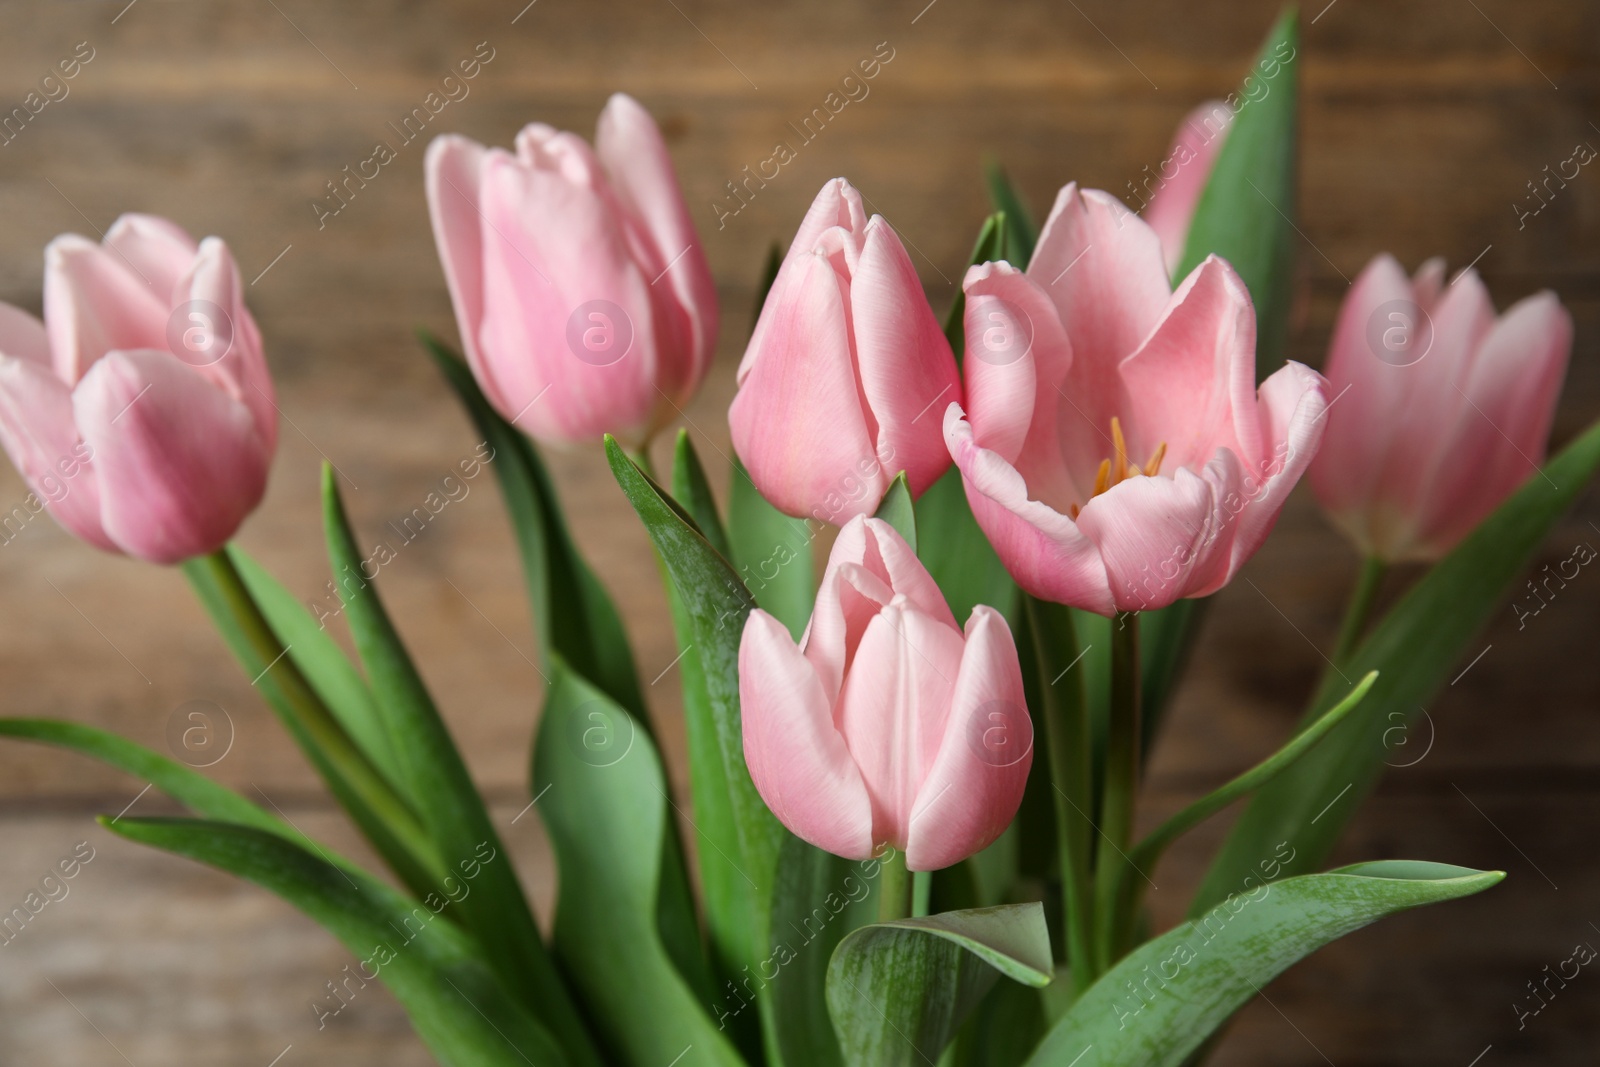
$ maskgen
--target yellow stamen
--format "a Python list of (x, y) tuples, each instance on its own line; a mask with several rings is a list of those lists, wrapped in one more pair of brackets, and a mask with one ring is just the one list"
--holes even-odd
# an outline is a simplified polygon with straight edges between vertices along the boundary
[(1137, 464), (1131, 464), (1128, 469), (1128, 477), (1141, 476), (1141, 470)]
[(1149, 461), (1145, 465), (1145, 472), (1151, 476), (1158, 474), (1167, 449), (1167, 444), (1164, 441), (1157, 446)]
[(1095, 481), (1093, 495), (1098, 495), (1106, 491), (1110, 487), (1111, 461), (1107, 459), (1102, 461), (1098, 469)]
[(1111, 428), (1115, 453), (1115, 463), (1112, 469), (1111, 484), (1116, 484), (1128, 477), (1127, 450), (1119, 419), (1113, 415), (1111, 419)]

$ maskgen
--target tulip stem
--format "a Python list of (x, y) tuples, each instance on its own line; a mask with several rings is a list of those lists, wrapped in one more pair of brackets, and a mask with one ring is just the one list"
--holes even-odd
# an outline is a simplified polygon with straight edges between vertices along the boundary
[(1096, 863), (1096, 964), (1102, 974), (1114, 964), (1123, 951), (1120, 933), (1124, 926), (1119, 897), (1132, 836), (1140, 764), (1139, 651), (1138, 613), (1124, 612), (1112, 619), (1110, 711), (1106, 744), (1100, 829), (1101, 837)]
[(892, 851), (880, 861), (879, 883), (878, 887), (879, 903), (878, 918), (881, 923), (910, 917), (913, 911), (913, 874), (907, 868), (903, 851)]
[(1343, 664), (1353, 651), (1364, 631), (1387, 570), (1387, 564), (1377, 556), (1368, 556), (1364, 562), (1342, 623), (1335, 651), (1331, 657), (1334, 664)]

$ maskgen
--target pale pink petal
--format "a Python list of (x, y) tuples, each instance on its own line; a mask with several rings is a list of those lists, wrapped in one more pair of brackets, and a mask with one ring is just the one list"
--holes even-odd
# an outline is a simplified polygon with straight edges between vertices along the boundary
[(599, 118), (595, 151), (608, 172), (613, 190), (624, 208), (650, 237), (656, 253), (651, 264), (653, 290), (668, 295), (687, 325), (687, 335), (670, 350), (680, 352), (688, 364), (668, 368), (669, 378), (662, 387), (680, 399), (694, 390), (710, 363), (718, 328), (718, 307), (715, 287), (703, 249), (693, 225), (663, 139), (651, 115), (632, 97), (619, 93), (612, 96)]
[(1026, 591), (1039, 598), (1072, 605), (1110, 616), (1116, 609), (1104, 562), (1096, 545), (1070, 519), (1029, 496), (1029, 488), (1020, 474), (998, 454), (978, 446), (960, 408), (953, 405), (945, 414), (945, 439), (957, 466), (961, 469), (967, 498), (976, 519), (1014, 580)]
[(877, 454), (891, 474), (904, 469), (912, 495), (918, 496), (949, 468), (950, 458), (943, 444), (940, 422), (944, 406), (961, 398), (958, 371), (951, 349), (927, 302), (920, 282), (901, 242), (880, 216), (874, 216), (867, 226), (863, 249), (852, 279), (850, 296), (859, 377), (866, 403), (878, 423)]
[[(78, 537), (107, 551), (120, 551), (106, 535), (101, 524), (98, 482), (92, 465), (93, 451), (77, 432), (69, 390), (38, 357), (45, 333), (42, 323), (7, 305), (0, 304), (0, 373), (0, 442), (33, 492), (61, 525)], [(7, 540), (17, 532), (8, 523), (0, 535)], [(0, 521), (10, 521), (16, 509), (0, 516)], [(12, 352), (32, 352), (28, 357), (13, 356)]]
[(1072, 356), (1052, 304), (1026, 274), (1005, 262), (970, 266), (963, 283), (965, 348), (963, 368), (966, 393), (964, 404), (980, 444), (1015, 463), (1033, 426), (1038, 394), (1063, 380)]
[(1255, 416), (1255, 316), (1247, 288), (1228, 263), (1210, 255), (1183, 281), (1150, 337), (1120, 365), (1128, 405), (1121, 418), (1132, 462), (1143, 465), (1163, 442), (1166, 446), (1163, 469), (1185, 466), (1198, 471), (1220, 447), (1232, 449), (1245, 463), (1259, 459), (1263, 446)]
[(872, 805), (861, 774), (834, 725), (831, 708), (814, 670), (797, 648), (781, 623), (760, 609), (748, 616), (740, 648), (739, 667), (744, 756), (758, 793), (781, 822), (803, 840), (826, 851), (852, 859), (867, 859), (874, 851)]
[(1260, 388), (1259, 416), (1262, 439), (1269, 444), (1267, 451), (1245, 474), (1243, 490), (1248, 502), (1237, 518), (1238, 528), (1233, 544), (1229, 577), (1259, 548), (1269, 534), (1292, 489), (1316, 457), (1330, 419), (1328, 382), (1303, 365), (1291, 361), (1267, 378)]
[(129, 554), (151, 562), (172, 563), (213, 551), (227, 542), (264, 493), (271, 452), (259, 434), (249, 408), (166, 351), (115, 351), (97, 362), (72, 394), (74, 419), (91, 448), (100, 485), (102, 522), (107, 536)]
[(868, 624), (895, 596), (885, 581), (858, 563), (830, 561), (829, 568), (824, 574), (811, 617), (801, 643), (804, 654), (812, 664), (830, 701), (837, 701), (844, 677), (852, 663)]
[(874, 431), (863, 403), (853, 365), (846, 302), (841, 280), (825, 256), (813, 252), (797, 260), (775, 285), (761, 316), (770, 325), (746, 356), (749, 369), (728, 411), (733, 444), (761, 493), (784, 513), (838, 523), (874, 511), (889, 481), (876, 454)]
[(246, 404), (254, 415), (259, 433), (270, 450), (276, 448), (278, 421), (274, 386), (266, 363), (259, 328), (244, 303), (242, 282), (235, 262), (226, 244), (216, 237), (205, 238), (189, 269), (176, 285), (174, 303), (184, 309), (199, 346), (185, 345), (190, 331), (180, 334), (176, 353), (181, 360)]
[(1010, 823), (1020, 805), (1033, 757), (1033, 736), (1015, 644), (1003, 617), (987, 606), (977, 606), (967, 624), (965, 642), (943, 736), (914, 803), (905, 850), (910, 870), (933, 870), (948, 867), (992, 843)]
[(1222, 505), (1213, 483), (1186, 468), (1179, 468), (1172, 477), (1131, 477), (1088, 501), (1077, 519), (1077, 528), (1096, 546), (1106, 572), (1117, 611), (1160, 609), (1188, 594), (1193, 570), (1215, 538)]
[(1223, 145), (1234, 116), (1233, 109), (1221, 100), (1212, 100), (1192, 110), (1179, 126), (1166, 158), (1157, 169), (1158, 185), (1142, 216), (1161, 241), (1169, 274), (1175, 273), (1183, 257), (1188, 232), (1193, 215)]
[(911, 608), (909, 602), (899, 597), (869, 622), (835, 708), (835, 718), (872, 801), (874, 843), (904, 849), (916, 799), (940, 743), (964, 644), (960, 632)]
[(96, 360), (113, 348), (143, 348), (167, 350), (167, 329), (170, 312), (170, 291), (158, 298), (133, 269), (113, 252), (81, 236), (70, 234), (56, 238), (47, 246), (43, 302), (47, 329), (58, 376), (69, 385), (77, 383)]
[(157, 216), (132, 213), (120, 216), (105, 234), (104, 245), (142, 279), (155, 297), (162, 303), (176, 303), (174, 292), (198, 250), (193, 238), (175, 223)]
[(464, 353), (483, 392), (498, 409), (505, 410), (506, 404), (491, 367), (478, 350), (478, 334), (484, 317), (484, 224), (480, 207), (482, 163), (487, 151), (481, 144), (455, 134), (445, 134), (434, 139), (429, 145), (424, 162), (426, 194), (435, 241), (459, 327)]

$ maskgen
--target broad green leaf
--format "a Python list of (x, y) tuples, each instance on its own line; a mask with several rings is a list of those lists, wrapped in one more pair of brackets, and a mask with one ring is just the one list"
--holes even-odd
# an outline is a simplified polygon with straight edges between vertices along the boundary
[(912, 499), (906, 475), (903, 470), (894, 478), (879, 504), (874, 517), (885, 521), (894, 528), (915, 552), (917, 548), (917, 529)]
[(1044, 1000), (1046, 991), (1013, 982), (998, 982), (972, 1011), (952, 1044), (947, 1062), (965, 1067), (1022, 1067), (1048, 1029)]
[(1014, 188), (1003, 167), (992, 158), (985, 162), (985, 176), (992, 203), (996, 210), (1004, 215), (1005, 237), (1009, 261), (1019, 268), (1025, 269), (1031, 260), (1037, 239), (1037, 230), (1028, 210)]
[(1347, 821), (1393, 757), (1386, 744), (1455, 672), (1464, 656), (1477, 653), (1472, 643), (1554, 525), (1600, 468), (1600, 425), (1596, 423), (1565, 448), (1409, 590), (1367, 636), (1339, 671), (1329, 672), (1309, 707), (1308, 723), (1343, 698), (1355, 681), (1373, 669), (1381, 673), (1366, 700), (1294, 769), (1259, 792), (1232, 831), (1197, 894), (1192, 910), (1204, 910), (1233, 889), (1263, 854), (1280, 841), (1291, 841), (1297, 856), (1291, 874), (1319, 865), (1328, 855)]
[(489, 462), (500, 484), (516, 537), (542, 657), (552, 651), (560, 653), (567, 663), (648, 725), (649, 720), (626, 632), (613, 602), (578, 551), (564, 520), (554, 483), (529, 439), (491, 407), (462, 358), (424, 331), (418, 335), (492, 450)]
[[(549, 1032), (511, 998), (482, 957), (480, 947), (450, 921), (437, 921), (452, 901), (438, 896), (420, 905), (359, 870), (335, 866), (270, 832), (226, 823), (183, 819), (101, 819), (102, 825), (125, 838), (178, 854), (239, 876), (277, 894), (331, 932), (359, 961), (343, 974), (342, 981), (382, 981), (403, 1005), (415, 1030), (440, 1063), (452, 1067), (520, 1067), (584, 1062), (564, 1054)], [(476, 857), (477, 878), (464, 874), (455, 891), (469, 901), (488, 870), (510, 867), (510, 856), (497, 852)], [(328, 1014), (341, 1010), (343, 1002), (329, 994), (324, 1003)]]
[(817, 531), (825, 524), (817, 519), (795, 519), (780, 512), (763, 498), (735, 455), (729, 497), (728, 536), (732, 554), (729, 561), (760, 607), (785, 624), (797, 641), (806, 627), (814, 602), (817, 580), (813, 556), (813, 544)]
[[(1003, 212), (997, 212), (987, 217), (981, 228), (968, 263), (972, 265), (1005, 259), (1005, 235), (1006, 217)], [(946, 315), (943, 331), (955, 357), (959, 369), (963, 365), (965, 332), (964, 320), (965, 300), (964, 288), (958, 287), (955, 297)]]
[(971, 1010), (1001, 976), (1038, 988), (1051, 982), (1053, 966), (1042, 904), (1033, 903), (972, 910), (870, 925), (851, 933), (835, 949), (827, 974), (827, 1003), (845, 1060), (850, 1067), (897, 1067), (936, 1062)]
[(915, 502), (919, 557), (937, 582), (957, 620), (965, 622), (975, 605), (989, 605), (1015, 623), (1019, 591), (971, 512), (959, 470), (953, 466)]
[(228, 553), (220, 551), (184, 562), (182, 568), (196, 594), (242, 668), (342, 806), (390, 868), (420, 896), (436, 885), (443, 872), (441, 861), (419, 817), (397, 789), (351, 739), (309, 683), (255, 601)]
[(283, 585), (240, 547), (231, 544), (225, 549), (255, 602), (305, 679), (363, 753), (380, 769), (391, 784), (398, 785), (401, 781), (382, 717), (363, 678), (325, 628)]
[(1298, 129), (1299, 28), (1297, 10), (1292, 5), (1283, 12), (1264, 43), (1238, 95), (1229, 99), (1237, 112), (1195, 210), (1175, 279), (1182, 280), (1211, 253), (1228, 261), (1246, 283), (1252, 297), (1257, 317), (1256, 373), (1259, 381), (1284, 364), (1297, 233), (1296, 168)]
[(1246, 1002), (1285, 969), (1327, 943), (1390, 914), (1413, 907), (1471, 895), (1498, 883), (1504, 875), (1435, 863), (1394, 861), (1360, 864), (1325, 873), (1272, 881), (1278, 862), (1270, 849), (1260, 858), (1255, 888), (1236, 882), (1240, 891), (1195, 921), (1189, 921), (1134, 950), (1096, 982), (1055, 1025), (1028, 1063), (1030, 1067), (1065, 1067), (1080, 1063), (1176, 1067)]
[(707, 1011), (714, 994), (704, 965), (684, 975), (663, 942), (657, 924), (663, 873), (661, 859), (672, 834), (673, 813), (658, 752), (638, 721), (556, 659), (552, 659), (556, 676), (543, 713), (533, 763), (533, 794), (555, 850), (559, 877), (553, 944), (603, 1038), (627, 1063), (650, 1064), (686, 1049), (685, 1063), (734, 1065), (744, 1063)]
[[(779, 852), (787, 833), (760, 799), (745, 764), (739, 711), (738, 652), (745, 618), (756, 604), (728, 562), (715, 551), (683, 511), (627, 457), (609, 436), (605, 443), (611, 468), (626, 497), (639, 515), (669, 575), (694, 643), (705, 686), (705, 722), (689, 723), (693, 797), (701, 868), (714, 955), (737, 968), (756, 968), (765, 959), (770, 904)], [(757, 994), (770, 1035), (770, 994)]]
[[(382, 604), (373, 581), (364, 576), (362, 559), (345, 513), (331, 466), (323, 467), (323, 511), (330, 562), (355, 644), (387, 723), (398, 767), (448, 873), (466, 867), (479, 849), (504, 850), (467, 769), (422, 680)], [(508, 987), (551, 1028), (576, 1063), (596, 1060), (565, 987), (548, 956), (512, 865), (503, 863), (485, 867), (473, 890), (460, 904), (463, 921), (477, 936)]]
[(712, 547), (726, 559), (730, 551), (726, 534), (718, 514), (714, 496), (702, 465), (685, 429), (680, 431), (675, 443), (672, 473), (672, 489), (675, 500), (693, 518), (698, 529)]

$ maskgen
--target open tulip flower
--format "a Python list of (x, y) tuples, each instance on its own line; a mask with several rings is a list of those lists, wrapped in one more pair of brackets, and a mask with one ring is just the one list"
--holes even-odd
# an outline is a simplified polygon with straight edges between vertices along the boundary
[(990, 607), (975, 607), (963, 633), (936, 584), (905, 540), (884, 520), (856, 517), (841, 530), (829, 559), (808, 629), (798, 647), (780, 622), (760, 609), (749, 615), (740, 648), (739, 671), (745, 757), (754, 783), (773, 813), (799, 837), (839, 856), (864, 860), (887, 845), (905, 853), (909, 870), (932, 870), (952, 865), (991, 843), (1009, 824), (1019, 806), (1032, 758), (1032, 736), (1016, 649), (1005, 619)]
[(738, 373), (739, 390), (728, 413), (733, 443), (761, 494), (787, 514), (840, 524), (857, 514), (870, 514), (896, 474), (905, 470), (912, 495), (921, 495), (951, 464), (940, 435), (939, 413), (960, 392), (955, 360), (900, 239), (880, 215), (867, 219), (859, 193), (842, 178), (826, 184), (803, 220), (764, 305)]
[(1322, 378), (1291, 362), (1256, 389), (1254, 378), (1255, 318), (1248, 290), (1227, 262), (1210, 256), (1171, 292), (1160, 239), (1110, 194), (1069, 185), (1061, 191), (1026, 274), (1002, 262), (972, 267), (966, 277), (966, 413), (953, 403), (946, 409), (944, 430), (975, 516), (1018, 584), (1035, 596), (1105, 614), (1162, 607), (1180, 598), (1204, 596), (1223, 586), (1260, 545), (1319, 443), (1328, 398)]
[(427, 194), (437, 243), (468, 361), (484, 393), (503, 416), (540, 441), (556, 444), (595, 442), (607, 431), (637, 446), (690, 399), (709, 365), (717, 334), (716, 290), (658, 127), (639, 103), (621, 93), (613, 95), (600, 116), (594, 148), (577, 135), (534, 122), (520, 131), (514, 154), (450, 133), (431, 143), (426, 160)]
[(239, 272), (225, 243), (212, 236), (199, 243), (165, 219), (129, 214), (116, 220), (101, 245), (75, 234), (58, 237), (45, 249), (44, 320), (0, 303), (0, 441), (35, 493), (68, 531), (101, 548), (160, 563), (173, 563), (208, 553), (223, 545), (262, 498), (277, 436), (276, 407), (258, 330), (243, 302)]
[(1330, 410), (1323, 450), (1310, 469), (1310, 481), (1324, 509), (1366, 554), (1385, 562), (1438, 559), (1538, 469), (1543, 458), (1571, 347), (1573, 327), (1569, 313), (1549, 290), (1524, 298), (1498, 318), (1480, 277), (1468, 268), (1446, 286), (1444, 261), (1429, 259), (1410, 279), (1392, 256), (1379, 255), (1363, 270), (1343, 302), (1325, 368), (1338, 403)]

